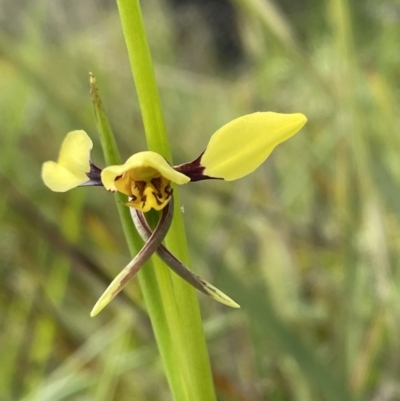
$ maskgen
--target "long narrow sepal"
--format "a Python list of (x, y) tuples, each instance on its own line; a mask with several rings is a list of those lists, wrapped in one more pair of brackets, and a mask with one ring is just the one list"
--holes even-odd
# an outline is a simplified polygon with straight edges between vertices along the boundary
[[(233, 308), (241, 308), (238, 304), (225, 294), (214, 286), (192, 272), (161, 244), (156, 251), (160, 258), (178, 275), (184, 280), (200, 291), (217, 301)], [(139, 211), (135, 209), (131, 209), (131, 215), (136, 228), (143, 240), (147, 240), (152, 235), (152, 231), (147, 222), (143, 214)]]
[(227, 123), (213, 134), (204, 152), (196, 159), (191, 162), (173, 167), (178, 171), (186, 175), (193, 181), (215, 178), (231, 181), (241, 178), (251, 173), (259, 167), (268, 157), (276, 146), (285, 141), (295, 134), (303, 127), (307, 120), (305, 116), (299, 113), (287, 114), (268, 112), (257, 112), (240, 117)]
[(140, 251), (124, 269), (117, 275), (99, 299), (93, 308), (90, 314), (91, 317), (96, 316), (126, 285), (129, 281), (139, 270), (143, 265), (153, 254), (161, 244), (169, 229), (173, 218), (173, 197), (172, 196), (169, 204), (164, 208), (158, 224), (154, 232), (149, 237), (145, 239), (146, 243)]

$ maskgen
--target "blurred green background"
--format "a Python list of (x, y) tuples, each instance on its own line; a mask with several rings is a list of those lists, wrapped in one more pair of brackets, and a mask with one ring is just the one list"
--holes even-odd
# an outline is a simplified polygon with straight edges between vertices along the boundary
[[(233, 118), (256, 111), (302, 112), (310, 119), (303, 131), (279, 147), (257, 173), (236, 182), (200, 182), (180, 188), (193, 270), (223, 290), (243, 306), (234, 311), (199, 294), (218, 398), (222, 401), (400, 400), (400, 201), (400, 51), (400, 1), (290, 0), (275, 2), (264, 0), (205, 1), (145, 0), (143, 10), (175, 163), (179, 164), (197, 157), (214, 131)], [(97, 165), (104, 166), (88, 89), (88, 71), (96, 75), (106, 109), (124, 158), (145, 148), (142, 124), (115, 2), (108, 0), (31, 0), (0, 0), (0, 326), (0, 400), (106, 400), (171, 400), (140, 290), (136, 280), (94, 320), (89, 317), (90, 310), (109, 282), (129, 260), (113, 197), (101, 188), (80, 188), (65, 194), (51, 193), (40, 180), (41, 162), (55, 159), (62, 139), (69, 130), (85, 129), (95, 142), (93, 158)]]

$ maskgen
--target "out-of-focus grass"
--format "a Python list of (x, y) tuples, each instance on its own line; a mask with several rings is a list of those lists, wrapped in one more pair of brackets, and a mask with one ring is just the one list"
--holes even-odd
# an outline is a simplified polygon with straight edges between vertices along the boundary
[[(399, 9), (396, 2), (351, 2), (332, 0), (299, 6), (289, 2), (284, 13), (272, 1), (236, 0), (240, 32), (248, 60), (235, 70), (212, 69), (216, 63), (208, 46), (206, 26), (197, 24), (186, 43), (177, 43), (172, 13), (165, 1), (151, 0), (143, 6), (176, 164), (198, 156), (213, 132), (230, 119), (255, 110), (301, 111), (310, 119), (303, 132), (278, 148), (263, 167), (248, 178), (233, 183), (204, 182), (188, 185), (180, 190), (194, 269), (243, 304), (240, 311), (231, 311), (200, 295), (217, 389), (220, 400), (342, 400), (354, 398), (392, 400), (400, 398), (399, 367), (400, 276), (399, 259), (400, 180), (399, 59), (397, 48), (400, 42)], [(88, 90), (88, 71), (94, 71), (102, 88), (102, 96), (124, 157), (145, 148), (143, 131), (115, 6), (93, 1), (83, 4), (31, 2), (25, 9), (3, 0), (4, 10), (16, 20), (3, 19), (0, 35), (0, 217), (0, 325), (0, 400), (114, 399), (163, 400), (170, 398), (136, 280), (97, 319), (89, 319), (89, 312), (108, 282), (126, 262), (128, 255), (112, 198), (100, 188), (78, 189), (67, 194), (50, 193), (40, 181), (40, 163), (54, 158), (65, 132), (85, 128), (95, 141), (94, 160), (103, 166)], [(131, 143), (132, 132), (137, 132), (137, 141)]]

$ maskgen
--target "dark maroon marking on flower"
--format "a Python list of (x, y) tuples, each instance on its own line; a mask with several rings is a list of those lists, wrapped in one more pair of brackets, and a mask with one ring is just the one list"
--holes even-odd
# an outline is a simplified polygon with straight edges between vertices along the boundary
[(165, 200), (168, 200), (171, 196), (173, 192), (172, 188), (169, 185), (164, 188)]
[(88, 176), (89, 180), (86, 182), (80, 185), (81, 186), (103, 186), (103, 184), (101, 180), (101, 172), (102, 170), (92, 163), (91, 159), (89, 162), (90, 164), (90, 170), (86, 175)]
[(151, 179), (151, 182), (155, 188), (159, 191), (160, 191), (161, 185), (161, 177), (158, 177)]
[(155, 192), (153, 190), (152, 193), (156, 201), (156, 202), (159, 206), (163, 204), (164, 203), (163, 201), (159, 200), (159, 198)]
[(159, 177), (155, 178), (154, 177), (151, 181), (152, 185), (153, 185), (157, 192), (153, 192), (153, 195), (158, 198), (162, 198), (162, 194), (161, 191), (162, 185), (161, 178)]
[(147, 200), (147, 195), (145, 195), (141, 197), (142, 204), (142, 208), (144, 208)]
[(159, 206), (163, 204), (164, 202), (170, 198), (172, 194), (172, 190), (170, 186), (169, 185), (163, 188), (162, 181), (161, 177), (156, 177), (151, 180), (151, 182), (154, 187), (156, 191), (156, 192), (152, 191), (152, 193), (156, 201)]
[(203, 174), (205, 167), (201, 165), (201, 159), (204, 153), (204, 150), (198, 158), (190, 162), (176, 166), (172, 167), (177, 171), (189, 177), (192, 182), (204, 180), (209, 179), (221, 179), (223, 178), (211, 177)]
[(140, 194), (143, 194), (144, 191), (146, 186), (147, 185), (145, 181), (134, 181), (134, 187), (137, 188)]
[(152, 191), (152, 193), (156, 200), (158, 204), (161, 204), (162, 196), (162, 195), (163, 194), (159, 193)]

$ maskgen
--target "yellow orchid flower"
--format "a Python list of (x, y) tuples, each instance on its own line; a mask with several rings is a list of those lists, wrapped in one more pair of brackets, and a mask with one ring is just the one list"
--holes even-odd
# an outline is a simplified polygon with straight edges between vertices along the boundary
[(133, 155), (122, 165), (109, 166), (101, 170), (90, 161), (90, 151), (93, 143), (84, 131), (74, 131), (69, 133), (63, 142), (57, 163), (49, 161), (43, 164), (42, 177), (45, 184), (53, 191), (63, 192), (78, 186), (103, 185), (108, 191), (118, 191), (130, 196), (127, 205), (141, 211), (146, 212), (153, 208), (159, 211), (168, 204), (172, 192), (170, 186), (171, 182), (181, 185), (193, 181), (208, 179), (222, 179), (228, 181), (238, 179), (249, 174), (262, 164), (276, 146), (289, 138), (299, 131), (307, 121), (305, 116), (299, 113), (291, 114), (283, 114), (271, 112), (259, 112), (240, 117), (228, 123), (214, 133), (206, 149), (198, 158), (191, 162), (172, 167), (161, 155), (150, 151), (140, 152)]
[[(240, 307), (232, 299), (203, 279), (195, 275), (161, 244), (171, 224), (173, 211), (171, 183), (182, 185), (192, 181), (208, 179), (236, 180), (249, 174), (261, 165), (271, 153), (275, 147), (295, 134), (303, 127), (307, 120), (305, 116), (299, 113), (291, 114), (283, 114), (271, 112), (259, 112), (240, 117), (228, 123), (213, 134), (205, 150), (199, 157), (191, 162), (172, 167), (160, 154), (149, 151), (139, 152), (130, 157), (124, 164), (109, 166), (102, 170), (93, 164), (90, 157), (90, 152), (93, 146), (92, 141), (83, 130), (70, 132), (62, 144), (57, 162), (49, 161), (44, 163), (42, 169), (42, 177), (45, 184), (53, 191), (64, 192), (79, 186), (103, 186), (110, 192), (120, 191), (129, 197), (126, 205), (130, 207), (133, 221), (140, 235), (146, 242), (141, 251), (117, 276), (103, 294), (92, 311), (91, 316), (96, 315), (120, 292), (131, 278), (155, 251), (173, 271), (197, 289), (222, 303), (235, 308)], [(159, 224), (154, 232), (149, 227), (143, 214), (151, 209), (162, 210)]]

